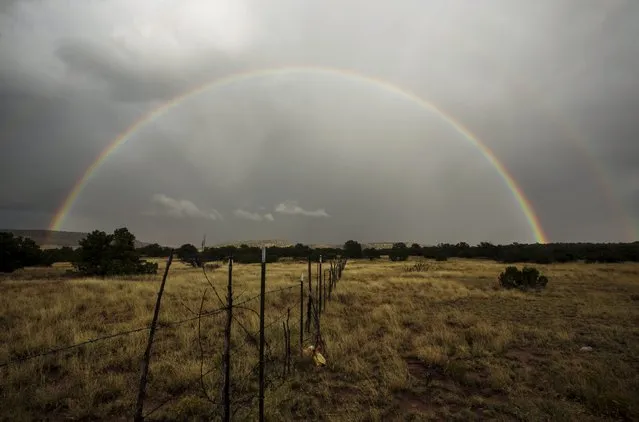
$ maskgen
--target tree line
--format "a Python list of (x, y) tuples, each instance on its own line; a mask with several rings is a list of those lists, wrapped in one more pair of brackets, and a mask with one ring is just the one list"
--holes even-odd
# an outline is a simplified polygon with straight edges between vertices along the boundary
[[(299, 243), (288, 247), (270, 247), (267, 258), (272, 262), (283, 258), (304, 260), (309, 256), (316, 261), (321, 255), (328, 260), (340, 256), (350, 259), (366, 259), (373, 260), (385, 258), (395, 261), (404, 261), (411, 257), (420, 257), (442, 261), (452, 258), (487, 259), (505, 263), (531, 263), (544, 264), (583, 261), (587, 263), (597, 263), (639, 262), (639, 242), (629, 243), (573, 243), (527, 244), (516, 243), (505, 245), (496, 245), (486, 242), (473, 246), (463, 242), (452, 244), (441, 243), (435, 246), (424, 246), (414, 243), (409, 246), (399, 241), (388, 248), (364, 248), (358, 241), (348, 240), (342, 247), (326, 248), (313, 248)], [(246, 245), (236, 246), (212, 247), (200, 249), (191, 244), (185, 244), (176, 249), (176, 256), (181, 260), (195, 266), (200, 266), (207, 262), (221, 260), (233, 255), (235, 261), (248, 263), (259, 262), (261, 258), (261, 248)], [(156, 244), (140, 248), (146, 256), (168, 256), (168, 250)]]
[[(627, 243), (571, 243), (495, 245), (487, 242), (472, 246), (464, 242), (453, 244), (441, 243), (434, 246), (424, 246), (414, 243), (410, 245), (398, 241), (388, 248), (365, 248), (358, 241), (348, 240), (342, 247), (316, 248), (299, 243), (288, 247), (268, 247), (267, 261), (272, 262), (284, 259), (305, 260), (310, 256), (316, 262), (321, 254), (326, 260), (340, 256), (350, 259), (389, 259), (393, 261), (404, 261), (411, 257), (420, 257), (442, 261), (452, 258), (487, 259), (505, 263), (533, 263), (544, 264), (580, 261), (595, 263), (639, 262), (639, 242)], [(136, 248), (134, 235), (125, 228), (120, 228), (109, 234), (97, 230), (90, 233), (81, 241), (77, 249), (66, 247), (42, 250), (33, 240), (0, 231), (0, 272), (11, 272), (27, 266), (49, 266), (57, 262), (71, 262), (78, 273), (97, 276), (155, 273), (158, 266), (142, 259), (167, 257), (172, 249), (156, 243)], [(245, 245), (196, 248), (193, 244), (184, 244), (175, 250), (176, 257), (183, 262), (198, 268), (210, 262), (222, 260), (232, 256), (237, 263), (256, 263), (261, 261), (261, 248)]]
[(125, 228), (118, 228), (111, 234), (97, 230), (90, 233), (79, 242), (79, 247), (75, 250), (69, 247), (42, 250), (32, 239), (16, 236), (11, 233), (0, 232), (0, 272), (9, 273), (21, 268), (35, 266), (50, 266), (57, 262), (71, 262), (78, 274), (93, 276), (111, 276), (135, 274), (155, 274), (159, 265), (141, 260), (142, 255), (139, 250), (135, 248), (135, 236)]

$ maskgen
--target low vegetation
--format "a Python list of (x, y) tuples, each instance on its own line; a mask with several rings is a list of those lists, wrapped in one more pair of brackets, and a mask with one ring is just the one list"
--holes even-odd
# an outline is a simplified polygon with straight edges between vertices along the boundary
[[(636, 328), (639, 323), (639, 266), (635, 264), (595, 264), (571, 263), (538, 265), (538, 270), (552, 281), (539, 293), (501, 288), (497, 278), (504, 270), (503, 264), (482, 260), (452, 259), (442, 262), (427, 259), (428, 271), (408, 271), (412, 262), (350, 260), (321, 320), (327, 366), (320, 368), (304, 366), (295, 352), (292, 375), (266, 390), (267, 420), (401, 421), (414, 420), (586, 420), (639, 420), (639, 335)], [(6, 276), (0, 284), (0, 362), (115, 332), (146, 326), (150, 322), (160, 276), (142, 275), (112, 278), (64, 278), (69, 265), (57, 264), (50, 268), (24, 268)], [(10, 421), (80, 419), (85, 420), (131, 420), (146, 332), (141, 332), (0, 368), (0, 419)], [(151, 365), (147, 409), (170, 400), (148, 420), (196, 420), (209, 414), (212, 406), (199, 389), (201, 355), (197, 320), (179, 327), (158, 329)], [(160, 315), (162, 323), (191, 317), (201, 304), (203, 291), (209, 286), (200, 269), (177, 262), (171, 270)], [(233, 324), (232, 387), (237, 395), (255, 388), (256, 376), (250, 372), (257, 361), (257, 351), (237, 322)], [(219, 388), (219, 365), (222, 347), (223, 320), (215, 316), (202, 320), (204, 371), (213, 371), (204, 381), (213, 394)], [(267, 321), (275, 321), (290, 308), (293, 346), (298, 342), (299, 289), (293, 288), (267, 297)], [(306, 263), (295, 261), (268, 265), (267, 289), (298, 285), (299, 275), (306, 271)], [(245, 299), (259, 291), (259, 265), (238, 263), (234, 268), (235, 291)], [(284, 354), (281, 322), (267, 328), (268, 349), (276, 356)], [(237, 310), (238, 321), (250, 332), (258, 331), (258, 318), (250, 310)], [(235, 420), (255, 420), (256, 400), (239, 410)], [(213, 285), (222, 286), (227, 278), (224, 266), (208, 273)], [(207, 309), (220, 306), (210, 289), (203, 306)], [(282, 372), (280, 365), (267, 368), (267, 376)], [(256, 300), (244, 306), (259, 309)]]
[(514, 266), (509, 266), (499, 275), (499, 281), (501, 286), (507, 289), (511, 289), (516, 288), (524, 291), (533, 289), (538, 290), (544, 289), (548, 282), (547, 276), (540, 275), (539, 271), (535, 268), (529, 267), (525, 267), (521, 270)]
[(8, 232), (0, 232), (0, 273), (10, 273), (18, 269), (30, 266), (51, 266), (57, 262), (70, 262), (75, 268), (76, 274), (88, 276), (117, 276), (137, 274), (156, 274), (158, 265), (141, 260), (141, 251), (135, 247), (136, 241), (135, 236), (125, 228), (118, 228), (111, 234), (96, 230), (86, 235), (79, 243), (79, 248), (75, 251), (69, 247), (43, 250), (32, 239), (20, 237)]
[(419, 261), (411, 265), (406, 266), (405, 269), (406, 272), (423, 272), (428, 271), (430, 267), (427, 262), (423, 261)]
[(37, 244), (31, 239), (19, 236), (15, 237), (12, 233), (4, 232), (0, 232), (0, 272), (8, 273), (27, 266), (33, 266), (43, 264), (42, 252)]
[[(341, 255), (351, 259), (365, 258), (373, 261), (384, 257), (392, 261), (405, 261), (411, 257), (420, 257), (445, 262), (448, 258), (488, 259), (506, 263), (535, 263), (539, 264), (564, 263), (582, 261), (589, 263), (639, 262), (639, 242), (598, 244), (578, 243), (530, 244), (494, 245), (485, 241), (473, 246), (463, 242), (455, 244), (440, 244), (433, 246), (424, 246), (414, 243), (409, 246), (401, 241), (384, 248), (363, 247), (358, 241), (349, 240), (340, 248), (317, 247), (313, 248), (302, 244), (285, 247), (281, 246), (269, 248), (271, 260), (282, 258), (305, 259), (310, 253), (315, 261), (320, 254), (326, 257)], [(212, 261), (231, 255), (238, 257), (245, 262), (258, 262), (261, 248), (247, 245), (216, 247), (208, 247), (200, 252), (195, 246), (187, 244), (180, 247), (185, 256), (189, 255), (191, 260)], [(168, 255), (168, 249), (154, 243), (139, 249), (144, 256), (159, 257)]]

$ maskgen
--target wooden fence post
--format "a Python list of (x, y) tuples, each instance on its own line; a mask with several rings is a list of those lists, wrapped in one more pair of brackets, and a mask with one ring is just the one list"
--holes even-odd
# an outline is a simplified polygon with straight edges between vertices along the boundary
[(303, 354), (303, 340), (304, 324), (303, 326), (304, 316), (304, 274), (302, 273), (300, 280), (300, 323), (299, 327), (300, 333), (299, 337), (300, 351), (300, 356), (304, 355)]
[(309, 333), (311, 332), (312, 304), (312, 284), (311, 261), (311, 254), (308, 257), (308, 294), (307, 317), (307, 332)]
[(259, 421), (264, 422), (264, 387), (265, 389), (264, 380), (264, 354), (265, 336), (264, 329), (265, 307), (265, 300), (266, 268), (266, 249), (264, 246), (262, 249), (261, 274), (260, 299), (260, 320), (259, 357)]
[(333, 272), (331, 268), (329, 271), (328, 269), (329, 275), (329, 292), (328, 294), (329, 300), (332, 300), (333, 279)]
[(317, 308), (319, 305), (318, 301), (319, 301), (318, 297), (319, 285), (319, 260), (316, 266), (317, 277), (316, 278), (315, 295), (314, 297), (316, 302), (315, 305)]
[(141, 364), (141, 374), (136, 406), (136, 411), (134, 417), (134, 422), (144, 422), (143, 408), (146, 392), (146, 388), (149, 364), (151, 355), (151, 351), (160, 310), (162, 296), (170, 267), (173, 259), (173, 250), (171, 250), (165, 269), (158, 293), (146, 348)]
[(323, 300), (324, 308), (326, 308), (327, 302), (327, 289), (326, 285), (327, 279), (326, 275), (327, 271), (325, 270), (323, 274)]
[(286, 373), (288, 376), (291, 372), (291, 328), (290, 324), (291, 314), (291, 308), (286, 309)]
[(221, 395), (223, 402), (223, 422), (230, 422), (231, 418), (230, 405), (230, 395), (231, 369), (230, 360), (231, 356), (230, 352), (231, 346), (231, 327), (233, 315), (232, 311), (233, 303), (232, 277), (233, 257), (230, 255), (228, 266), (227, 302), (227, 311), (224, 335), (223, 369), (223, 382)]
[(318, 269), (318, 294), (319, 312), (321, 314), (323, 310), (322, 291), (322, 286), (323, 282), (322, 277), (323, 273), (322, 272), (322, 255), (319, 256)]

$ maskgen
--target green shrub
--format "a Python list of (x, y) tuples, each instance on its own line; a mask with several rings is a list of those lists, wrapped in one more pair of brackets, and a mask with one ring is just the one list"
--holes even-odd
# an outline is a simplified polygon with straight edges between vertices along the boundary
[(378, 249), (374, 248), (367, 248), (363, 249), (363, 256), (368, 259), (372, 261), (380, 258), (381, 257), (381, 253)]
[(541, 275), (537, 269), (532, 267), (525, 267), (521, 270), (514, 266), (508, 266), (499, 276), (499, 282), (502, 287), (508, 289), (530, 290), (531, 289), (540, 290), (546, 287), (548, 280), (546, 276)]
[(389, 259), (394, 262), (401, 261), (406, 261), (411, 253), (405, 243), (401, 242), (393, 244), (391, 249), (389, 252)]

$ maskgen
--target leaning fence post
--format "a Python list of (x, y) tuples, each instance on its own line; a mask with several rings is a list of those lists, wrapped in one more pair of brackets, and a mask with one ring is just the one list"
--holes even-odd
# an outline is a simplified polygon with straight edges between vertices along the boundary
[(141, 365), (141, 374), (136, 406), (136, 410), (134, 418), (134, 422), (140, 422), (144, 421), (143, 410), (144, 401), (146, 393), (146, 388), (149, 364), (152, 346), (161, 304), (162, 297), (166, 281), (173, 257), (173, 250), (171, 250), (165, 269), (158, 293), (151, 325), (147, 344)]
[(265, 341), (264, 336), (265, 300), (266, 267), (266, 249), (264, 246), (262, 249), (261, 276), (260, 299), (260, 328), (259, 351), (259, 421), (264, 422), (264, 348)]
[(290, 315), (290, 308), (288, 308), (287, 323), (288, 343), (288, 348), (287, 355), (288, 353), (287, 371), (289, 375), (291, 371), (291, 360), (292, 362), (291, 355), (291, 333), (289, 321)]
[(284, 343), (284, 349), (285, 355), (282, 372), (282, 378), (286, 378), (287, 362), (287, 331), (286, 322), (282, 320), (282, 324), (284, 337), (285, 342)]
[(228, 266), (227, 302), (227, 311), (224, 336), (223, 369), (223, 378), (222, 394), (224, 413), (223, 420), (226, 422), (230, 422), (231, 418), (230, 407), (230, 394), (231, 370), (230, 366), (231, 330), (231, 325), (233, 316), (232, 311), (233, 304), (232, 279), (233, 257), (230, 255)]
[(289, 323), (290, 317), (290, 307), (287, 310), (287, 317), (285, 325), (285, 334), (286, 338), (285, 341), (286, 349), (285, 353), (286, 357), (285, 364), (286, 374), (290, 374), (291, 348), (290, 327)]

